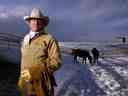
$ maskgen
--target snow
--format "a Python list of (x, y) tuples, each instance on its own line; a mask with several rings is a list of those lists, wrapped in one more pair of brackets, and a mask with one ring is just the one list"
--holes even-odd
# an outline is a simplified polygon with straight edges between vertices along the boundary
[[(117, 54), (113, 55), (113, 54), (105, 58), (100, 58), (98, 63), (92, 66), (89, 63), (88, 61), (87, 64), (82, 64), (80, 58), (78, 58), (79, 60), (79, 64), (74, 64), (73, 61), (73, 57), (68, 54), (63, 54), (63, 63), (62, 68), (55, 73), (55, 74), (57, 81), (58, 86), (55, 89), (55, 96), (128, 96), (128, 69), (128, 56), (125, 54), (120, 53), (122, 54)], [(73, 46), (71, 46), (68, 48), (73, 48)], [(66, 47), (69, 47), (67, 46), (66, 44)], [(74, 44), (75, 46), (75, 43)]]
[[(94, 42), (61, 42), (59, 43), (61, 47), (65, 47), (63, 52), (62, 50), (62, 57), (63, 63), (62, 61), (62, 66), (59, 70), (55, 72), (55, 77), (58, 85), (59, 86), (55, 87), (55, 96), (128, 96), (128, 55), (120, 52), (112, 51), (113, 49), (113, 45), (112, 47), (108, 45)], [(77, 58), (79, 59), (79, 63), (78, 64), (74, 64), (73, 62), (73, 58), (69, 53), (71, 52), (71, 48), (77, 48), (75, 47), (85, 49), (89, 49), (89, 51), (94, 47), (95, 47), (99, 48), (100, 52), (105, 52), (103, 53), (103, 57), (101, 56), (98, 63), (92, 66), (88, 61), (87, 64), (82, 64), (81, 62), (81, 58)], [(1, 54), (4, 54), (6, 58), (13, 60), (17, 62), (19, 61), (18, 58), (20, 57), (17, 53), (20, 51), (16, 48), (4, 48), (2, 47), (0, 48)], [(123, 46), (124, 49), (124, 46), (122, 45), (117, 45), (116, 43), (116, 47)], [(125, 45), (126, 48), (128, 48), (127, 46)], [(7, 55), (10, 54), (12, 55)]]

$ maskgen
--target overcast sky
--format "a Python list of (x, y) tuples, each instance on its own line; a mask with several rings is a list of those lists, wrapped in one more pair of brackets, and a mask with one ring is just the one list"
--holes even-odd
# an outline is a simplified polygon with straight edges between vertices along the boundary
[(24, 34), (28, 32), (28, 27), (23, 19), (24, 16), (29, 15), (30, 12), (33, 7), (37, 7), (41, 9), (44, 14), (45, 15), (49, 16), (50, 20), (49, 26), (48, 27), (48, 31), (56, 37), (59, 41), (68, 40), (83, 41), (92, 40), (96, 41), (97, 40), (106, 40), (111, 39), (116, 36), (123, 35), (128, 35), (128, 0), (0, 0), (0, 32), (16, 32), (20, 34)]

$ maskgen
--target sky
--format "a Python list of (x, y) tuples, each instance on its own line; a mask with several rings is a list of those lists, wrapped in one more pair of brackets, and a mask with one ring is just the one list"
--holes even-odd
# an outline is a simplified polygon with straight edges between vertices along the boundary
[(23, 17), (30, 14), (32, 8), (37, 7), (35, 8), (40, 8), (44, 15), (49, 16), (50, 20), (50, 22), (47, 29), (49, 33), (50, 33), (56, 37), (59, 41), (101, 41), (110, 40), (116, 37), (117, 36), (124, 36), (128, 35), (128, 0), (10, 0), (0, 0), (0, 32), (8, 32), (17, 33), (23, 35), (24, 35), (29, 31), (28, 27), (26, 23), (23, 19)]

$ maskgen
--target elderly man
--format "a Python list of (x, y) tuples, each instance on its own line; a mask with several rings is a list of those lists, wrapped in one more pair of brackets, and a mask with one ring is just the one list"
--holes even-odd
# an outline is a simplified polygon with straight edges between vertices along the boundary
[(31, 13), (30, 16), (25, 16), (24, 18), (27, 22), (30, 28), (30, 32), (25, 36), (23, 41), (22, 43), (21, 52), (22, 56), (21, 61), (21, 75), (19, 79), (19, 84), (20, 92), (21, 92), (23, 96), (54, 96), (54, 88), (53, 88), (56, 84), (55, 79), (53, 75), (53, 72), (59, 69), (61, 65), (61, 58), (58, 43), (56, 39), (44, 30), (47, 25), (48, 25), (49, 19), (48, 17), (43, 15), (39, 9), (35, 8), (33, 8)]

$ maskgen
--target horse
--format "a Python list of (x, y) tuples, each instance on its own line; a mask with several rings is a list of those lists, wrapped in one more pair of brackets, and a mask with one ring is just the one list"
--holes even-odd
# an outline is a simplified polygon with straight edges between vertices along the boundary
[(90, 64), (92, 64), (92, 58), (90, 54), (89, 55), (89, 51), (81, 49), (72, 49), (72, 54), (74, 57), (74, 64), (77, 63), (78, 63), (77, 57), (81, 57), (82, 59), (82, 63), (85, 64), (86, 64), (86, 59), (88, 58)]
[(94, 65), (96, 63), (98, 63), (99, 56), (100, 54), (98, 49), (97, 48), (93, 48), (91, 52), (92, 52), (93, 57), (93, 61)]

